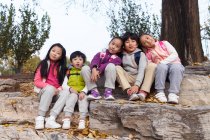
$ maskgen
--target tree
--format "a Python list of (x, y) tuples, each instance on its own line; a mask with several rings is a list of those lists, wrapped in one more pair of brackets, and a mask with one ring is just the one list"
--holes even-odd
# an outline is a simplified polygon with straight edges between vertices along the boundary
[[(49, 38), (50, 25), (50, 21), (49, 17), (46, 12), (40, 19), (39, 19), (34, 9), (30, 9), (29, 4), (25, 4), (19, 9), (20, 15), (16, 23), (14, 21), (11, 26), (12, 30), (14, 28), (12, 36), (8, 37), (10, 43), (4, 46), (2, 46), (7, 48), (13, 57), (14, 59), (15, 66), (16, 72), (20, 72), (23, 65), (31, 56), (33, 54), (37, 51), (40, 50), (47, 38)], [(13, 20), (15, 15), (15, 11), (14, 9), (13, 14), (8, 9), (8, 17), (12, 17)], [(11, 6), (13, 7), (12, 3)], [(9, 32), (5, 32), (8, 33), (9, 35)]]
[(8, 59), (7, 58), (8, 52), (12, 49), (8, 46), (12, 46), (13, 42), (14, 43), (12, 39), (15, 32), (15, 27), (13, 26), (14, 22), (15, 13), (15, 9), (13, 5), (10, 5), (9, 9), (8, 7), (1, 4), (0, 5), (0, 36), (0, 58)]
[(176, 49), (184, 65), (191, 64), (197, 62), (202, 62), (204, 59), (204, 54), (202, 49), (201, 40), (200, 30), (199, 17), (198, 4), (198, 0), (162, 0), (162, 24), (161, 35), (161, 39), (170, 41)]
[(41, 60), (39, 56), (35, 55), (33, 56), (24, 63), (23, 67), (21, 72), (24, 73), (34, 73), (34, 72), (36, 68), (40, 62)]
[(127, 31), (133, 32), (139, 34), (145, 33), (152, 34), (157, 37), (161, 36), (160, 35), (160, 25), (157, 16), (152, 14), (148, 12), (147, 7), (146, 5), (144, 10), (141, 5), (142, 4), (136, 4), (135, 1), (131, 0), (121, 0), (121, 3), (118, 3), (118, 8), (111, 8), (113, 9), (107, 11), (107, 14), (111, 21), (109, 26), (108, 28), (109, 32), (110, 30), (111, 36), (118, 36), (123, 33)]

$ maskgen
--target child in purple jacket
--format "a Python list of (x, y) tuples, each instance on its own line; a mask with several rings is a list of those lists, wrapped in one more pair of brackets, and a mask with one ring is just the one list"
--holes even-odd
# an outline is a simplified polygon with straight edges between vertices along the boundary
[(100, 93), (99, 92), (97, 88), (97, 82), (99, 78), (103, 75), (105, 76), (105, 83), (104, 87), (105, 87), (104, 99), (109, 100), (114, 100), (114, 98), (112, 95), (112, 90), (115, 89), (116, 74), (116, 70), (115, 65), (120, 65), (122, 61), (121, 60), (121, 59), (117, 54), (121, 52), (123, 43), (121, 38), (119, 37), (113, 37), (109, 43), (108, 48), (105, 52), (100, 52), (95, 55), (91, 62), (90, 67), (88, 66), (83, 66), (81, 73), (83, 77), (88, 89), (91, 93), (88, 95), (87, 99), (90, 100), (94, 100), (101, 99)]

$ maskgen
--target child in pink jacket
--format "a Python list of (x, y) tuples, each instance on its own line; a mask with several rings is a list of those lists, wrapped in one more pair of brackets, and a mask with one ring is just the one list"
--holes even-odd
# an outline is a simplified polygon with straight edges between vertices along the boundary
[[(180, 90), (180, 86), (183, 78), (184, 68), (180, 61), (178, 54), (173, 46), (167, 41), (159, 41), (155, 40), (152, 36), (145, 34), (144, 34), (140, 36), (140, 40), (141, 44), (145, 49), (146, 47), (146, 55), (149, 61), (154, 63), (157, 64), (156, 72), (155, 77), (155, 89), (157, 90), (157, 94), (154, 96), (162, 102), (166, 102), (178, 104), (178, 98), (179, 98), (178, 94)], [(170, 85), (170, 86), (168, 90), (169, 94), (167, 99), (164, 92), (165, 86), (165, 82), (168, 76), (169, 79)]]
[[(44, 127), (44, 121), (46, 121), (45, 127), (48, 128), (60, 128), (61, 126), (60, 124), (55, 121), (55, 120), (57, 116), (62, 110), (65, 104), (67, 98), (69, 94), (68, 90), (63, 90), (62, 86), (66, 72), (66, 51), (64, 47), (59, 43), (57, 43), (52, 45), (47, 54), (44, 60), (43, 59), (37, 67), (37, 68), (35, 72), (34, 84), (35, 86), (34, 90), (38, 93), (40, 100), (38, 111), (38, 115), (35, 120), (35, 129), (43, 129)], [(57, 99), (57, 100), (54, 105), (50, 112), (50, 117), (46, 119), (45, 120), (46, 113), (49, 109), (49, 107), (53, 99)]]

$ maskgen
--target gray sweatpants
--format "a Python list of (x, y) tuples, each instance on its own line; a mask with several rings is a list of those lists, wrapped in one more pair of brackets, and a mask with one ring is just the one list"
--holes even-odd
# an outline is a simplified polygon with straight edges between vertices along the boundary
[[(105, 78), (105, 82), (104, 87), (108, 88), (115, 89), (116, 73), (116, 68), (114, 64), (110, 63), (106, 66), (104, 73)], [(88, 90), (90, 90), (97, 87), (97, 83), (91, 81), (91, 70), (89, 66), (83, 66), (81, 71), (81, 75), (82, 75), (85, 82), (87, 86)]]
[(38, 115), (43, 116), (45, 116), (47, 111), (49, 110), (49, 107), (54, 97), (55, 98), (57, 99), (53, 107), (50, 112), (50, 115), (56, 117), (57, 117), (57, 116), (62, 110), (66, 102), (66, 100), (69, 94), (69, 91), (67, 90), (61, 90), (58, 95), (55, 96), (54, 94), (56, 89), (54, 89), (56, 88), (50, 85), (47, 86), (41, 90), (39, 94), (40, 100)]
[(73, 114), (76, 103), (78, 102), (79, 109), (80, 115), (80, 119), (85, 120), (86, 116), (87, 116), (89, 103), (87, 99), (87, 98), (86, 94), (85, 97), (81, 100), (79, 100), (79, 97), (77, 93), (70, 93), (66, 101), (66, 106), (64, 108), (65, 116), (68, 117), (66, 116), (71, 116)]
[(170, 84), (168, 91), (169, 93), (173, 93), (178, 94), (180, 90), (180, 86), (183, 78), (184, 70), (184, 66), (181, 64), (158, 64), (156, 69), (155, 82), (155, 88), (157, 91), (158, 92), (164, 92), (165, 87), (165, 83), (167, 76), (168, 76)]

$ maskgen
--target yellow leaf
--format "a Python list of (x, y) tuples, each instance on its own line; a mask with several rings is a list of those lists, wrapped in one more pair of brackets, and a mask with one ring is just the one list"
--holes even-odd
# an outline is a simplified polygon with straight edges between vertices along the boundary
[(100, 135), (100, 139), (101, 138), (105, 139), (107, 136), (107, 134), (103, 133), (101, 133)]
[(89, 133), (88, 136), (88, 138), (94, 138), (93, 134), (91, 133)]
[(88, 135), (89, 131), (88, 128), (86, 128), (82, 130), (82, 134), (84, 135)]

